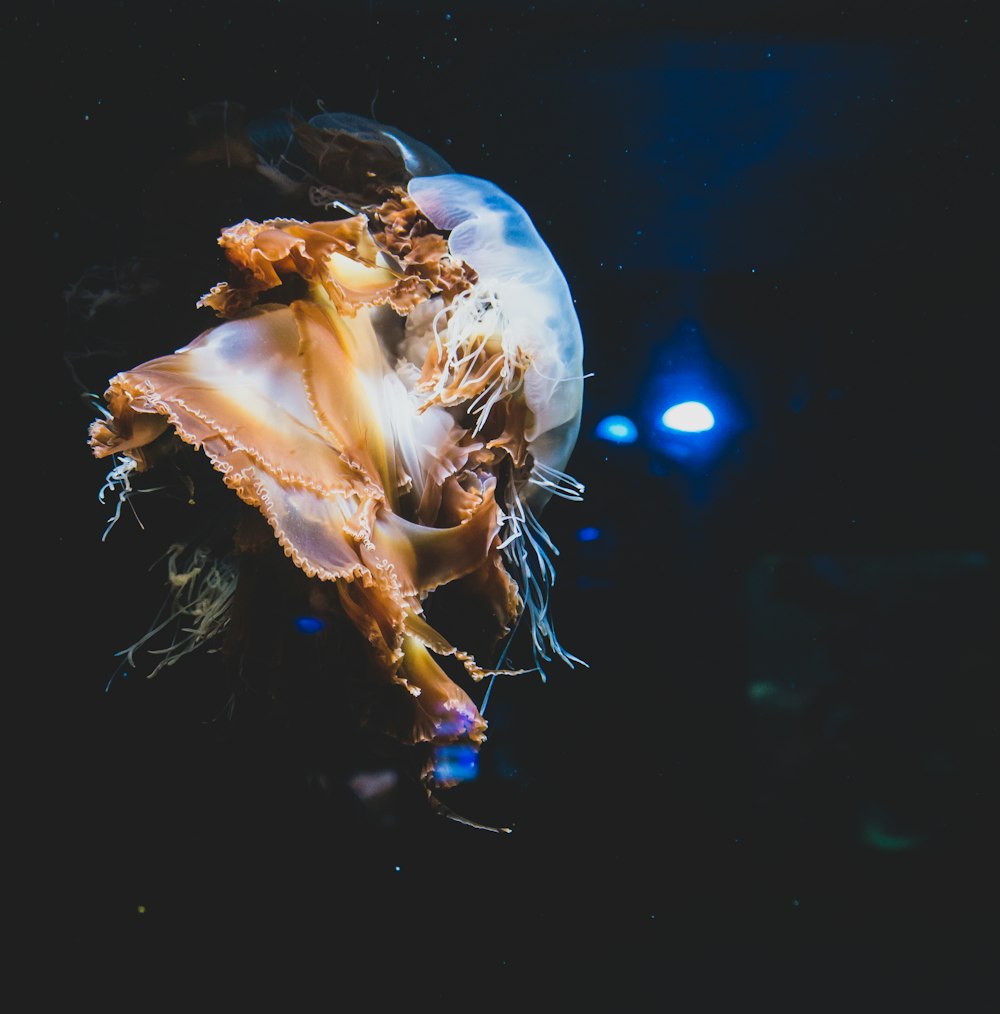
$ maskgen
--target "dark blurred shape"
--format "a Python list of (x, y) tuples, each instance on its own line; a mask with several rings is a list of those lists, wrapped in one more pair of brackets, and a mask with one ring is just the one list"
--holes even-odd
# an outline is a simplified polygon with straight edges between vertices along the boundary
[(923, 847), (957, 847), (985, 832), (986, 813), (969, 795), (995, 759), (998, 727), (990, 676), (1000, 670), (993, 629), (998, 601), (995, 569), (985, 554), (971, 552), (781, 555), (761, 557), (747, 572), (745, 585), (748, 642), (747, 693), (756, 753), (756, 793), (775, 834), (782, 825), (790, 836), (826, 835), (880, 850), (897, 851)]

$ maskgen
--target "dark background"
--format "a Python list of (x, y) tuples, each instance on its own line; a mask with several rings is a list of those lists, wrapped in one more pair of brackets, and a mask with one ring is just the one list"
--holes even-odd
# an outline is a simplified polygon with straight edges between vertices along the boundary
[[(42, 4), (7, 17), (10, 188), (8, 246), (31, 290), (29, 383), (15, 386), (26, 537), (24, 637), (12, 629), (12, 682), (28, 664), (32, 700), (10, 719), (26, 741), (10, 771), (25, 793), (27, 859), (12, 876), (29, 900), (30, 956), (45, 959), (42, 979), (96, 998), (150, 999), (174, 988), (193, 998), (273, 995), (280, 1010), (361, 999), (372, 1007), (592, 1002), (599, 1009), (730, 1010), (735, 1002), (789, 1010), (984, 1009), (995, 982), (996, 637), (996, 405), (989, 353), (995, 325), (995, 32), (983, 3), (455, 3), (373, 3)], [(129, 265), (169, 221), (188, 216), (211, 243), (230, 213), (218, 178), (183, 208), (160, 172), (187, 143), (190, 110), (225, 100), (257, 116), (285, 106), (308, 116), (324, 108), (375, 116), (439, 150), (456, 170), (492, 179), (525, 206), (568, 277), (583, 327), (587, 371), (583, 427), (569, 470), (588, 487), (583, 503), (552, 502), (544, 520), (561, 553), (553, 609), (562, 642), (590, 665), (494, 688), (481, 782), (462, 789), (469, 812), (515, 830), (493, 835), (411, 808), (383, 823), (356, 810), (315, 762), (325, 718), (236, 708), (199, 664), (107, 682), (161, 600), (163, 573), (154, 565), (173, 524), (172, 505), (142, 504), (143, 532), (128, 513), (102, 543), (109, 510), (96, 499), (106, 468), (89, 455), (80, 379), (98, 394), (113, 372), (190, 341), (188, 330), (141, 357), (110, 339), (133, 327), (137, 350), (151, 339), (123, 301), (84, 321), (78, 284), (129, 293)], [(659, 393), (680, 375), (716, 401), (721, 439), (690, 457), (650, 426)], [(594, 427), (611, 412), (630, 416), (641, 435), (628, 447), (597, 440)], [(166, 293), (187, 311), (217, 277), (198, 274), (190, 289)], [(42, 448), (21, 443), (41, 422)]]

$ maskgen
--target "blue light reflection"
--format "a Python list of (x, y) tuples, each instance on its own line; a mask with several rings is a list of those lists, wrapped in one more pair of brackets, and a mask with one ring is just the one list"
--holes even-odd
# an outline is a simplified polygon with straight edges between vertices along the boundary
[(478, 751), (473, 745), (466, 743), (457, 743), (438, 746), (434, 752), (434, 762), (435, 778), (441, 782), (463, 782), (475, 779), (478, 774)]
[(595, 434), (599, 439), (618, 444), (630, 444), (636, 442), (638, 435), (637, 427), (628, 417), (621, 415), (609, 415), (602, 419), (598, 424), (595, 430)]

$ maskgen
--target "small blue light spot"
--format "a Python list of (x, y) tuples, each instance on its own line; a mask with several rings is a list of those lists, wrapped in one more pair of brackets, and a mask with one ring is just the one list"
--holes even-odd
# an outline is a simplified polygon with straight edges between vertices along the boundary
[(715, 424), (713, 413), (702, 402), (690, 401), (672, 406), (664, 412), (661, 420), (664, 426), (675, 431), (694, 433), (704, 432), (712, 429)]
[(302, 616), (295, 619), (295, 626), (301, 632), (307, 634), (315, 634), (321, 631), (325, 627), (325, 622), (321, 619), (311, 616)]
[(582, 542), (590, 542), (598, 540), (600, 537), (601, 533), (599, 529), (595, 527), (585, 527), (578, 530), (577, 535), (578, 540)]
[(441, 781), (455, 781), (459, 782), (470, 781), (476, 778), (478, 774), (478, 749), (467, 742), (440, 746), (434, 752), (434, 763), (435, 777)]
[(638, 434), (635, 424), (627, 417), (620, 415), (610, 415), (601, 420), (598, 424), (595, 431), (597, 437), (613, 443), (624, 444), (629, 444), (636, 441)]

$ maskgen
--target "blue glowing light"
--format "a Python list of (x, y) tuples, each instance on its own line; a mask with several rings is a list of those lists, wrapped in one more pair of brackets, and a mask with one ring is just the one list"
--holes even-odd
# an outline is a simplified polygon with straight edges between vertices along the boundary
[(434, 760), (435, 778), (441, 781), (455, 781), (460, 782), (474, 780), (478, 774), (478, 750), (469, 743), (457, 743), (438, 746), (434, 752)]
[(312, 616), (300, 616), (295, 619), (295, 626), (301, 632), (307, 634), (315, 634), (319, 632), (324, 628), (325, 624), (323, 620)]
[(663, 413), (661, 420), (663, 425), (668, 428), (679, 432), (694, 433), (706, 432), (714, 427), (715, 423), (714, 415), (708, 407), (699, 401), (687, 401), (672, 406)]
[(690, 474), (707, 471), (732, 445), (735, 437), (747, 428), (748, 423), (731, 375), (722, 363), (712, 353), (695, 320), (684, 318), (679, 321), (675, 330), (657, 349), (645, 373), (641, 393), (641, 421), (642, 439), (645, 444)]
[(578, 530), (577, 535), (578, 540), (582, 542), (590, 542), (598, 540), (601, 534), (599, 528), (587, 526)]
[(601, 420), (596, 427), (595, 434), (600, 439), (619, 444), (631, 444), (637, 440), (638, 434), (636, 426), (628, 417), (621, 415), (610, 415)]

